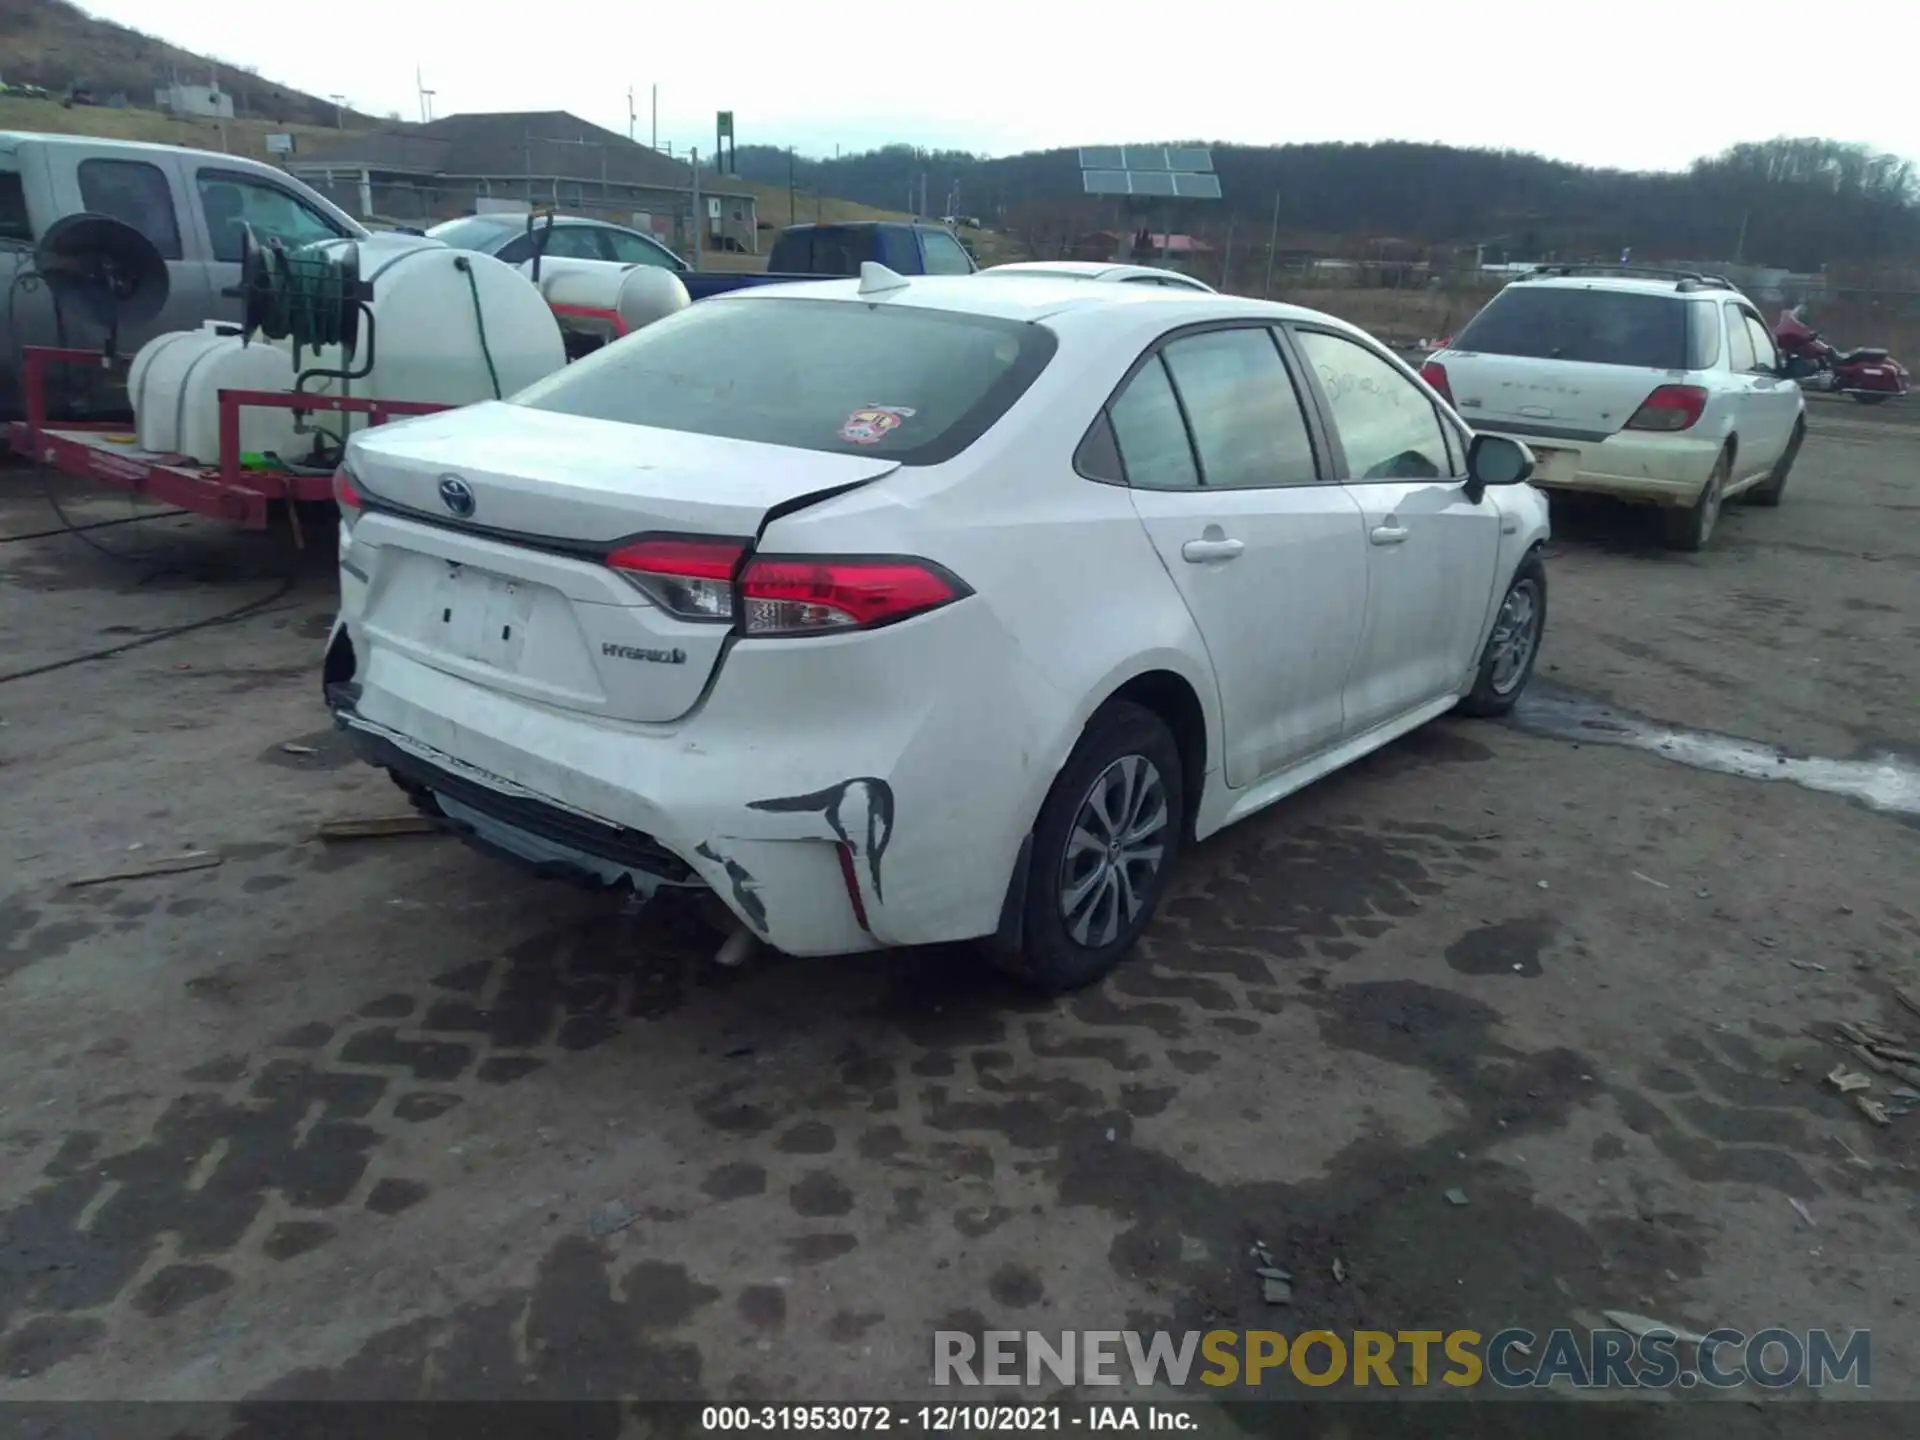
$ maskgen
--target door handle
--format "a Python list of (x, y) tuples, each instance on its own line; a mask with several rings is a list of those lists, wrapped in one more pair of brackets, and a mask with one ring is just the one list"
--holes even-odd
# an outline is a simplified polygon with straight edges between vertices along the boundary
[(1181, 551), (1184, 560), (1193, 563), (1230, 560), (1240, 555), (1245, 547), (1239, 539), (1203, 539), (1186, 541), (1183, 545)]
[(1397, 545), (1406, 541), (1410, 533), (1406, 528), (1393, 524), (1384, 524), (1374, 527), (1370, 532), (1370, 542), (1377, 546)]

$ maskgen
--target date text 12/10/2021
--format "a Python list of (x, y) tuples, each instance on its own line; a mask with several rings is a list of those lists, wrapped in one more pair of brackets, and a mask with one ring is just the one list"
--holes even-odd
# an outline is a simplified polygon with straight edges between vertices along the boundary
[(1025, 1432), (1132, 1431), (1190, 1432), (1200, 1428), (1197, 1414), (1183, 1407), (1142, 1404), (1095, 1404), (1072, 1406), (962, 1404), (958, 1405), (883, 1405), (707, 1406), (701, 1410), (700, 1429), (709, 1433), (800, 1433), (1001, 1434)]

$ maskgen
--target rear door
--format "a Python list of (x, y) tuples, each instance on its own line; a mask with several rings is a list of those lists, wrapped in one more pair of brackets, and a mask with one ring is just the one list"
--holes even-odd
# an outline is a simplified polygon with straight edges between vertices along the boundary
[(1317, 458), (1306, 411), (1273, 332), (1264, 326), (1231, 326), (1179, 332), (1145, 357), (1107, 410), (1119, 466), (1140, 517), (1204, 639), (1220, 691), (1227, 782), (1236, 788), (1251, 785), (1338, 742), (1345, 730), (1340, 690), (1360, 635), (1366, 588), (1365, 544), (1358, 507), (1338, 485), (1329, 483)]
[(1770, 330), (1751, 306), (1737, 301), (1725, 301), (1724, 306), (1728, 330), (1743, 330), (1745, 345), (1735, 350), (1740, 357), (1752, 356), (1748, 365), (1734, 377), (1742, 395), (1737, 423), (1739, 436), (1737, 480), (1768, 472), (1787, 447), (1795, 421), (1801, 412), (1802, 398), (1797, 383), (1785, 377), (1781, 355)]
[(1335, 463), (1348, 491), (1363, 513), (1368, 540), (1366, 621), (1345, 690), (1344, 707), (1349, 733), (1366, 731), (1457, 690), (1475, 658), (1492, 591), (1502, 522), (1496, 505), (1466, 496), (1465, 438), (1421, 388), (1385, 355), (1349, 336), (1308, 326), (1288, 327), (1327, 415), (1337, 448)]
[(1536, 451), (1540, 477), (1546, 484), (1573, 478), (1583, 448), (1617, 433), (1659, 385), (1672, 382), (1688, 361), (1686, 304), (1680, 295), (1570, 283), (1517, 282), (1482, 309), (1441, 356), (1457, 409), (1470, 426), (1523, 437)]
[[(184, 166), (177, 156), (160, 151), (135, 155), (105, 142), (100, 146), (63, 146), (57, 155), (72, 166), (63, 176), (61, 214), (84, 210), (107, 215), (131, 225), (153, 243), (167, 263), (170, 290), (163, 310), (147, 325), (123, 328), (118, 341), (122, 354), (131, 355), (153, 336), (177, 330), (194, 329), (212, 316), (212, 302), (198, 245), (189, 245), (187, 237), (198, 238), (187, 203)], [(87, 346), (101, 344), (105, 333), (87, 333), (68, 316), (68, 344)]]

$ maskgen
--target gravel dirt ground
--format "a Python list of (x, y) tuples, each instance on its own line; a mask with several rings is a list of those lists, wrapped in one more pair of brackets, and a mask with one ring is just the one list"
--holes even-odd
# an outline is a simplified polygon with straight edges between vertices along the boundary
[[(1874, 1394), (1920, 1399), (1920, 1112), (1879, 1128), (1819, 1079), (1844, 1056), (1821, 1039), (1839, 1019), (1920, 1033), (1893, 987), (1920, 993), (1920, 837), (1913, 817), (1783, 779), (1721, 774), (1619, 744), (1619, 714), (1899, 770), (1920, 748), (1920, 433), (1913, 416), (1824, 402), (1782, 509), (1731, 508), (1706, 554), (1666, 554), (1632, 511), (1558, 502), (1540, 699), (1518, 723), (1441, 722), (1200, 847), (1134, 962), (1088, 994), (1042, 1002), (991, 977), (963, 948), (717, 969), (708, 930), (523, 877), (440, 836), (320, 843), (318, 821), (402, 809), (386, 778), (349, 761), (319, 702), (317, 668), (333, 599), (328, 557), (191, 519), (89, 530), (102, 555), (59, 527), (31, 471), (0, 469), (0, 669), (10, 675), (255, 601), (251, 617), (0, 685), (0, 1398), (902, 1399), (928, 1396), (934, 1328), (1553, 1328), (1622, 1308), (1692, 1328), (1871, 1328)], [(72, 882), (196, 850), (221, 863), (182, 873), (75, 887)], [(1253, 1243), (1294, 1274), (1291, 1306), (1263, 1304)], [(67, 507), (82, 524), (128, 514), (126, 497), (93, 494)]]

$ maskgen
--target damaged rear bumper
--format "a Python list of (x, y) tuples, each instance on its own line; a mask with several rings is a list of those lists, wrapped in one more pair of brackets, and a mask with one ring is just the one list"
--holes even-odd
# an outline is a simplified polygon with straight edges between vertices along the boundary
[(803, 956), (838, 954), (878, 948), (887, 943), (864, 926), (865, 904), (854, 900), (860, 882), (856, 867), (842, 863), (836, 844), (823, 838), (769, 839), (713, 833), (694, 840), (675, 831), (671, 839), (563, 804), (367, 719), (355, 706), (357, 686), (334, 685), (327, 691), (336, 724), (347, 733), (360, 758), (388, 772), (417, 805), (479, 850), (547, 877), (595, 888), (626, 886), (645, 896), (663, 886), (708, 888), (762, 940), (787, 953)]

